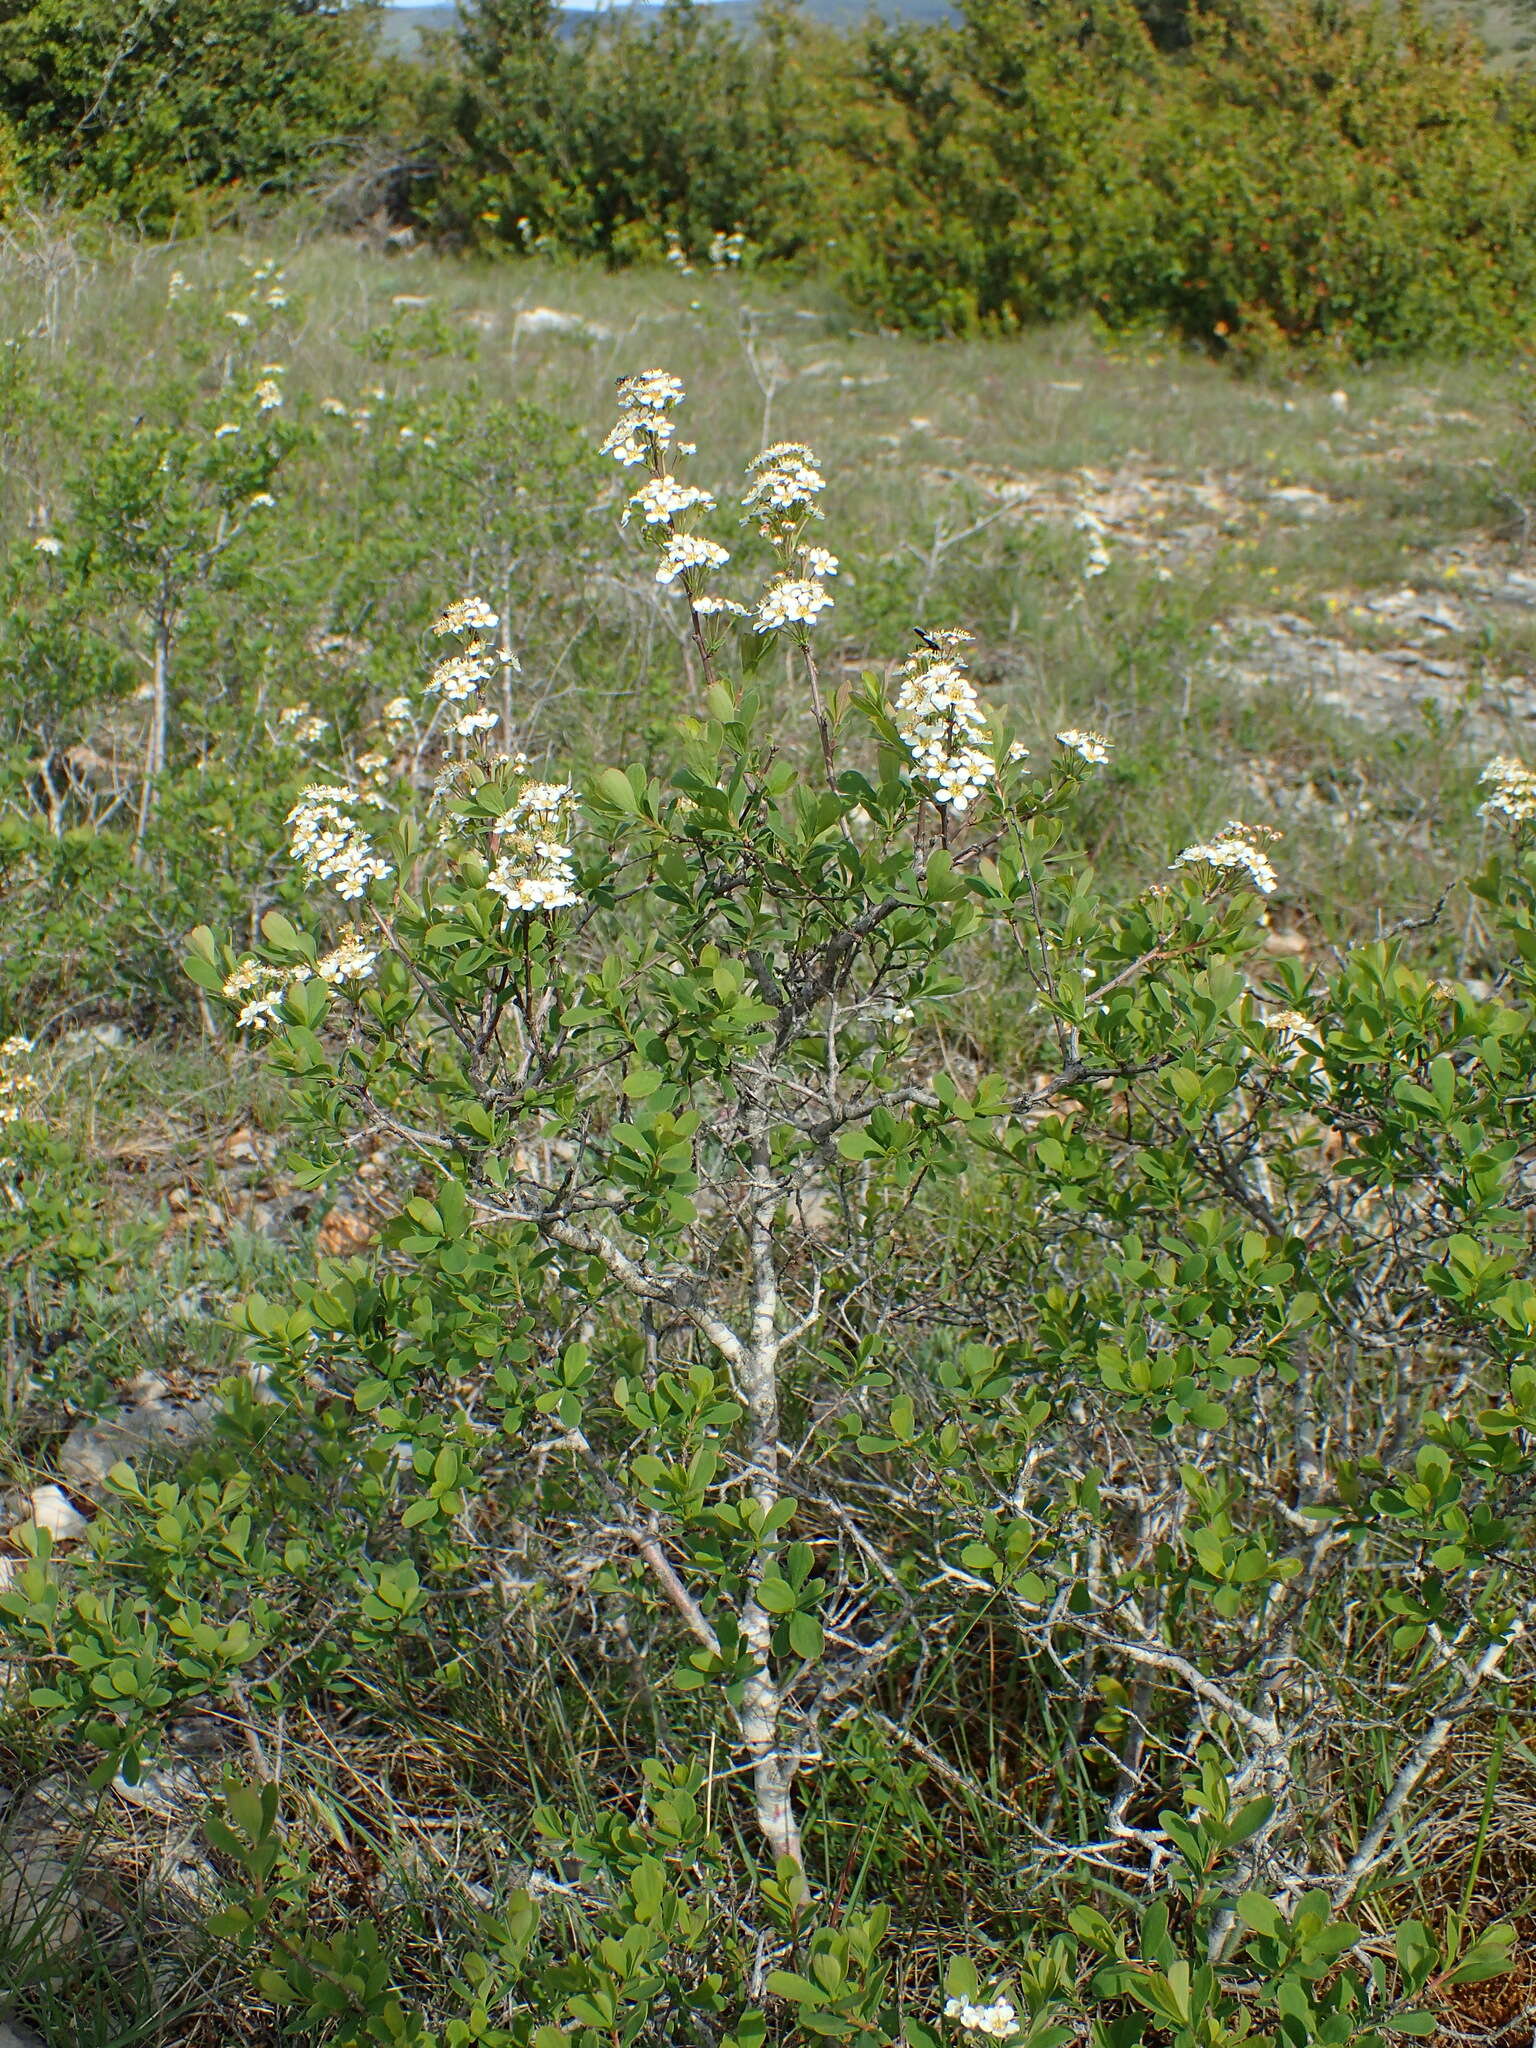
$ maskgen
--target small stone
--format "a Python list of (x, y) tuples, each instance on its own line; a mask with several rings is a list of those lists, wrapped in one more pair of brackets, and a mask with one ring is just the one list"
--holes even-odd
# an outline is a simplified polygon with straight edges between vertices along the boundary
[(41, 2037), (13, 2021), (0, 2017), (0, 2048), (47, 2048)]
[(368, 1221), (355, 1211), (338, 1205), (329, 1210), (320, 1223), (316, 1239), (316, 1249), (324, 1257), (338, 1258), (348, 1256), (364, 1249), (373, 1242), (375, 1233)]
[(79, 1423), (70, 1433), (57, 1456), (58, 1470), (74, 1491), (94, 1499), (102, 1496), (107, 1475), (117, 1463), (158, 1458), (172, 1460), (186, 1455), (209, 1435), (216, 1405), (206, 1398), (187, 1403), (175, 1403), (153, 1396), (116, 1410), (95, 1423)]
[(34, 1489), (30, 1495), (31, 1518), (40, 1529), (48, 1530), (58, 1545), (79, 1541), (89, 1525), (59, 1486), (49, 1484)]

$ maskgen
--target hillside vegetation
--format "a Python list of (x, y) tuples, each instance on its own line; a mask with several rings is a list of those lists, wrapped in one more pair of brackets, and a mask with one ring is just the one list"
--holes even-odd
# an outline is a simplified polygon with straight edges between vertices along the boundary
[[(861, 334), (835, 303), (753, 283), (221, 241), (161, 253), (14, 244), (8, 262), (3, 878), (6, 1171), (5, 1964), (15, 2018), (57, 2048), (105, 2043), (706, 2040), (1360, 2041), (1518, 2027), (1526, 1993), (1526, 1335), (1527, 799), (1511, 754), (1531, 718), (1529, 578), (1501, 532), (1525, 489), (1524, 437), (1497, 372), (1382, 371), (1293, 396), (1157, 350), (1108, 350), (1084, 331), (942, 348)], [(619, 519), (639, 475), (601, 456), (617, 371), (639, 359), (677, 371), (696, 491), (659, 534)], [(748, 458), (785, 435), (814, 443), (827, 488), (742, 532), (729, 508)], [(741, 638), (706, 591), (783, 615), (787, 575), (836, 602)], [(966, 712), (969, 755), (917, 708), (939, 686)], [(825, 1012), (773, 1050), (791, 1000)]]
[(423, 64), (381, 60), (372, 7), (214, 0), (141, 14), (117, 0), (77, 8), (30, 0), (0, 14), (0, 204), (70, 203), (153, 230), (238, 218), (282, 192), (311, 191), (335, 218), (366, 216), (480, 251), (595, 253), (609, 263), (776, 264), (825, 278), (871, 319), (928, 334), (994, 331), (1091, 314), (1117, 331), (1153, 327), (1248, 361), (1298, 352), (1341, 359), (1514, 348), (1529, 338), (1536, 200), (1529, 167), (1533, 92), (1523, 72), (1491, 73), (1476, 42), (1405, 9), (1352, 8), (1334, 0), (1141, 0), (968, 0), (955, 22), (821, 24), (790, 4), (759, 8), (749, 33), (708, 7), (672, 0), (652, 16), (598, 15), (575, 27), (551, 0), (476, 0)]
[(0, 5), (6, 136), (0, 299), (0, 2048), (984, 2048), (1525, 2048), (1536, 2009), (1536, 1755), (1530, 1722), (1536, 1481), (1536, 746), (1536, 409), (1525, 359), (1526, 89), (1409, 15), (969, 4), (959, 26), (829, 30), (768, 10), (751, 44), (694, 11), (565, 35), (538, 0), (484, 0), (429, 64), (382, 64), (365, 9)]

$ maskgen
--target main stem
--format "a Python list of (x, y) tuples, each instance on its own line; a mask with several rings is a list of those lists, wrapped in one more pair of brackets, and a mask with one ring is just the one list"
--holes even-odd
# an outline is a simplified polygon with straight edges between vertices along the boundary
[(142, 785), (132, 853), (133, 866), (142, 865), (145, 838), (155, 796), (157, 782), (165, 763), (168, 726), (168, 678), (171, 638), (169, 605), (163, 602), (155, 617), (152, 659), (150, 726), (146, 746)]
[[(759, 1101), (746, 1104), (750, 1165), (747, 1226), (751, 1272), (750, 1325), (739, 1377), (747, 1409), (751, 1495), (765, 1522), (779, 1499), (778, 1282), (772, 1230), (780, 1192), (773, 1176), (768, 1118)], [(794, 1769), (780, 1741), (783, 1698), (774, 1676), (771, 1640), (773, 1623), (759, 1598), (762, 1584), (778, 1561), (779, 1543), (776, 1534), (764, 1533), (757, 1548), (740, 1621), (755, 1666), (743, 1686), (740, 1724), (753, 1765), (757, 1821), (776, 1856), (803, 1865), (800, 1831), (792, 1796)]]

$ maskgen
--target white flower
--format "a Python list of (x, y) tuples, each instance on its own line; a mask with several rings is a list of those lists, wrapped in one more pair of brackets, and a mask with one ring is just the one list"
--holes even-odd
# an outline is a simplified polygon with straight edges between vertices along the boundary
[(523, 787), (514, 805), (498, 820), (496, 837), (498, 857), (485, 886), (503, 899), (510, 911), (534, 913), (575, 906), (582, 900), (576, 884), (569, 839), (574, 815), (574, 790), (568, 785), (530, 781)]
[(893, 718), (918, 775), (934, 802), (962, 815), (996, 774), (990, 746), (990, 730), (973, 685), (955, 653), (971, 637), (961, 630), (928, 635), (926, 643), (901, 667), (902, 684), (893, 709)]
[(757, 605), (756, 623), (760, 631), (771, 632), (788, 625), (810, 625), (820, 612), (832, 605), (833, 599), (823, 585), (813, 579), (782, 576), (770, 585)]
[(682, 576), (686, 585), (691, 572), (724, 566), (730, 559), (729, 552), (719, 544), (703, 536), (688, 534), (673, 534), (666, 540), (662, 562), (656, 570), (656, 582), (667, 585)]
[(33, 543), (33, 551), (55, 557), (61, 555), (64, 550), (64, 543), (57, 537), (51, 534), (44, 534), (36, 538)]
[(413, 720), (413, 709), (410, 698), (402, 693), (391, 699), (384, 707), (382, 715), (386, 726), (393, 729), (409, 725)]
[(445, 703), (454, 704), (465, 702), (476, 694), (481, 684), (495, 673), (495, 665), (481, 653), (473, 649), (451, 656), (438, 663), (425, 686), (428, 693), (441, 695)]
[(1016, 764), (1028, 758), (1031, 751), (1027, 745), (1020, 741), (1016, 740), (1009, 745), (1006, 758), (1009, 764)]
[(307, 702), (283, 708), (279, 714), (277, 724), (279, 732), (301, 746), (317, 744), (328, 729), (328, 721), (311, 713)]
[(283, 996), (294, 975), (248, 956), (241, 960), (223, 983), (222, 992), (226, 1000), (235, 1001), (246, 998), (235, 1020), (236, 1030), (266, 1029), (279, 1020)]
[(316, 882), (329, 882), (344, 901), (361, 898), (373, 881), (388, 877), (393, 869), (374, 852), (371, 840), (350, 814), (350, 808), (357, 800), (354, 793), (346, 787), (318, 784), (305, 788), (289, 814), (291, 854)]
[(335, 417), (348, 417), (348, 408), (345, 403), (334, 397), (328, 396), (321, 401), (320, 410), (327, 415)]
[(957, 2020), (963, 2031), (983, 2034), (998, 2040), (1007, 2040), (1018, 2032), (1018, 2017), (1015, 2007), (1008, 2000), (1000, 1998), (988, 2005), (978, 2006), (964, 1999), (952, 1997), (945, 2004), (945, 2017)]
[(1193, 844), (1182, 851), (1172, 865), (1175, 869), (1186, 866), (1208, 868), (1216, 879), (1231, 875), (1243, 876), (1255, 890), (1267, 896), (1275, 891), (1278, 879), (1269, 858), (1255, 842), (1260, 839), (1274, 840), (1278, 834), (1266, 828), (1249, 827), (1238, 821), (1229, 821), (1212, 842)]
[(480, 597), (467, 597), (449, 606), (434, 623), (431, 630), (439, 637), (452, 633), (480, 633), (494, 630), (500, 623), (499, 615)]
[(662, 414), (636, 410), (623, 414), (600, 445), (600, 452), (612, 455), (621, 466), (633, 466), (644, 462), (673, 440), (675, 431), (673, 422)]
[(275, 379), (269, 376), (264, 378), (257, 384), (254, 394), (259, 412), (266, 412), (281, 406), (283, 402), (283, 393)]
[(469, 737), (478, 732), (492, 729), (500, 722), (498, 713), (485, 709), (481, 709), (464, 714), (453, 724), (453, 732), (462, 737)]
[(718, 615), (747, 616), (747, 607), (729, 598), (711, 594), (702, 594), (691, 599), (693, 611), (701, 617)]
[(248, 328), (252, 325), (252, 319), (250, 315), (242, 310), (236, 309), (225, 310), (224, 318), (231, 324), (241, 329)]
[(213, 439), (222, 439), (238, 435), (241, 431), (239, 424), (227, 421), (222, 423), (214, 430)]
[(21, 1035), (13, 1035), (0, 1044), (0, 1126), (9, 1126), (21, 1120), (26, 1099), (38, 1093), (40, 1087), (36, 1076), (24, 1070), (21, 1064), (34, 1049), (34, 1041)]
[(1492, 793), (1480, 808), (1483, 815), (1501, 818), (1513, 824), (1525, 823), (1536, 817), (1536, 773), (1517, 757), (1502, 755), (1491, 759), (1478, 777), (1480, 782), (1491, 787)]
[(1111, 560), (1105, 543), (1109, 529), (1103, 520), (1091, 510), (1084, 508), (1078, 512), (1073, 521), (1074, 528), (1088, 537), (1088, 552), (1083, 573), (1086, 580), (1106, 574), (1111, 565)]
[(693, 510), (712, 510), (716, 503), (713, 494), (701, 487), (683, 484), (669, 475), (648, 480), (632, 497), (622, 516), (622, 523), (627, 524), (638, 508), (646, 525), (669, 524), (680, 514)]
[(334, 950), (323, 956), (316, 962), (315, 973), (329, 985), (334, 986), (351, 981), (359, 982), (370, 978), (379, 956), (377, 949), (366, 946), (354, 929), (346, 935)]
[(1275, 1037), (1282, 1052), (1295, 1057), (1318, 1041), (1320, 1034), (1319, 1028), (1313, 1019), (1293, 1009), (1281, 1008), (1272, 1012), (1263, 1021), (1265, 1029)]
[(806, 572), (809, 576), (820, 579), (836, 576), (839, 566), (838, 558), (825, 548), (811, 547), (804, 550), (802, 558)]
[(275, 497), (269, 492), (260, 492), (253, 495), (247, 502), (249, 507), (254, 509), (259, 508), (271, 509), (276, 507)]
[(660, 369), (653, 369), (622, 379), (618, 386), (618, 395), (621, 406), (629, 409), (664, 414), (681, 402), (685, 395), (684, 387), (678, 378)]
[(1106, 736), (1095, 731), (1070, 728), (1057, 733), (1055, 737), (1061, 746), (1079, 755), (1084, 762), (1095, 766), (1107, 764), (1109, 758), (1110, 742)]
[(748, 465), (748, 473), (753, 479), (742, 501), (748, 514), (758, 516), (760, 531), (770, 538), (782, 537), (806, 519), (819, 516), (815, 501), (826, 487), (812, 451), (802, 443), (778, 443), (763, 452)]
[(286, 306), (290, 296), (280, 288), (274, 287), (265, 294), (265, 304), (274, 309), (280, 309)]
[(191, 292), (194, 288), (179, 269), (172, 271), (168, 280), (167, 299), (169, 303), (173, 303), (182, 296)]

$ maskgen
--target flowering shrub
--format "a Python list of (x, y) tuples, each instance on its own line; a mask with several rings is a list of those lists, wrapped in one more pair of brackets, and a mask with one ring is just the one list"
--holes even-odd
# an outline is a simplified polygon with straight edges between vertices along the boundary
[[(803, 445), (772, 448), (745, 475), (742, 514), (769, 546), (768, 590), (733, 583), (716, 496), (684, 481), (678, 381), (657, 370), (626, 380), (608, 455), (635, 471), (629, 541), (662, 564), (690, 680), (674, 758), (565, 779), (496, 697), (520, 686), (497, 605), (465, 596), (440, 615), (421, 683), (388, 696), (373, 745), (290, 804), (291, 915), (268, 912), (255, 945), (197, 933), (188, 972), (291, 1090), (317, 1185), (381, 1144), (400, 1162), (401, 1205), (375, 1254), (326, 1260), (290, 1300), (250, 1295), (236, 1316), (251, 1366), (206, 1467), (161, 1484), (119, 1465), (84, 1563), (65, 1569), (38, 1527), (0, 1612), (35, 1717), (109, 1780), (152, 1766), (174, 1718), (234, 1701), (247, 1727), (408, 1687), (421, 1714), (505, 1675), (495, 1626), (569, 1598), (606, 1617), (654, 1755), (622, 1754), (613, 1810), (540, 1803), (525, 1820), (532, 1874), (486, 1894), (445, 1988), (419, 1998), (385, 1910), (336, 1917), (280, 1775), (231, 1769), (205, 1828), (225, 1893), (210, 1925), (296, 2032), (353, 2042), (869, 2041), (1379, 2043), (1428, 2031), (1435, 2001), (1506, 1966), (1511, 1932), (1439, 1904), (1406, 1919), (1392, 1886), (1434, 1799), (1437, 1759), (1526, 1671), (1536, 1292), (1524, 1278), (1536, 873), (1524, 764), (1493, 764), (1489, 818), (1509, 843), (1468, 886), (1511, 961), (1491, 993), (1419, 972), (1400, 933), (1315, 972), (1262, 950), (1285, 849), (1238, 822), (1152, 857), (1139, 890), (1107, 892), (1075, 845), (1080, 802), (1111, 752), (1097, 732), (1018, 733), (974, 678), (960, 629), (923, 626), (908, 657), (830, 686), (815, 647), (831, 602), (822, 467)], [(947, 1838), (978, 1810), (1005, 1832), (1009, 1904), (974, 1913), (986, 1862)], [(971, 1707), (1003, 1670), (1013, 1688), (989, 1779)], [(838, 1874), (880, 1800), (896, 1810), (852, 1896)], [(999, 976), (1011, 1025), (999, 1054), (966, 990)], [(942, 1973), (904, 1953), (911, 1928), (944, 1926)], [(786, 578), (817, 590), (815, 605), (764, 609)]]

